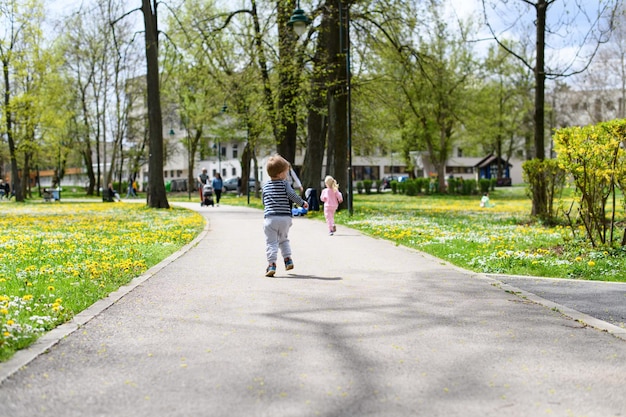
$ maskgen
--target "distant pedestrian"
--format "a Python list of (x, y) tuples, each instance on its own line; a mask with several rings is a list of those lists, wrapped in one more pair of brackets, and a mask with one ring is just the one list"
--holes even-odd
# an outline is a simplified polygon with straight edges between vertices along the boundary
[(324, 214), (329, 230), (329, 235), (333, 236), (336, 231), (336, 227), (334, 219), (334, 216), (339, 204), (343, 202), (343, 198), (342, 194), (339, 190), (338, 182), (331, 176), (326, 176), (324, 181), (326, 188), (322, 190), (320, 199), (324, 204)]
[(199, 184), (198, 185), (198, 189), (200, 197), (200, 200), (203, 201), (203, 186), (208, 183), (209, 179), (209, 175), (207, 174), (207, 170), (206, 168), (202, 168), (202, 172), (198, 175), (197, 180)]
[(220, 203), (221, 196), (223, 189), (223, 182), (220, 173), (215, 173), (214, 179), (212, 181), (212, 186), (215, 194), (216, 200), (216, 205), (219, 206), (219, 201)]
[(134, 184), (134, 180), (131, 178), (133, 177), (129, 177), (128, 183), (127, 196), (125, 197), (130, 198), (130, 197), (134, 198), (138, 196), (137, 195), (134, 189), (133, 182)]
[(287, 179), (290, 169), (290, 163), (279, 155), (273, 155), (268, 159), (266, 167), (270, 180), (264, 184), (262, 192), (264, 208), (264, 230), (266, 242), (266, 255), (268, 263), (265, 276), (272, 277), (276, 272), (276, 265), (279, 249), (284, 260), (286, 271), (294, 268), (288, 233), (292, 223), (292, 215), (291, 206), (292, 202), (308, 209), (308, 204), (296, 193)]

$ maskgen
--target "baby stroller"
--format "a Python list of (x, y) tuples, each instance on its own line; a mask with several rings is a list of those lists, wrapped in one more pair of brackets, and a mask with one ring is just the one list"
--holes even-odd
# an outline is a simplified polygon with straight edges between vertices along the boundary
[(202, 194), (203, 198), (201, 203), (201, 207), (206, 206), (214, 206), (213, 194), (213, 190), (210, 184), (205, 184), (202, 189)]

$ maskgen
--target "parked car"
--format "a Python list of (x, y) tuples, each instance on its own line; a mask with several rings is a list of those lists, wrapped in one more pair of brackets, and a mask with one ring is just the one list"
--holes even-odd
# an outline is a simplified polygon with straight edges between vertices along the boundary
[[(237, 191), (238, 178), (237, 177), (233, 177), (224, 181), (223, 184), (225, 191), (228, 192), (230, 191), (235, 192)], [(248, 184), (248, 185), (250, 192), (254, 192), (256, 188), (255, 180), (254, 178), (250, 178)]]
[(387, 176), (382, 179), (382, 189), (390, 189), (391, 187), (391, 182), (393, 181), (402, 182), (407, 180), (409, 176), (405, 175), (390, 175), (392, 176)]

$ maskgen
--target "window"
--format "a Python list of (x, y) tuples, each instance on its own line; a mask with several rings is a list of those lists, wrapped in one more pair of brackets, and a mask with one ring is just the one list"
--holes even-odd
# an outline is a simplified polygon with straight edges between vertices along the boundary
[(463, 152), (462, 148), (458, 148), (457, 151), (457, 157), (463, 157)]
[(168, 178), (168, 171), (164, 171), (164, 178)]
[(238, 144), (233, 144), (232, 147), (232, 157), (233, 159), (237, 159), (238, 157)]
[(235, 176), (237, 175), (237, 171), (235, 167), (234, 166), (231, 170), (231, 176)]

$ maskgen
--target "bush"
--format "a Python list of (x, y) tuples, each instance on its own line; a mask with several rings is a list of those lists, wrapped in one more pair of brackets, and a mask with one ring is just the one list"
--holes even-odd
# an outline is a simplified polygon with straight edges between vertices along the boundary
[(357, 193), (360, 194), (364, 193), (363, 192), (363, 182), (361, 181), (357, 181), (356, 184)]
[[(620, 197), (617, 190), (625, 186), (626, 170), (626, 119), (588, 126), (564, 128), (556, 131), (554, 137), (558, 157), (559, 171), (561, 166), (572, 176), (580, 197), (578, 210), (588, 238), (593, 245), (612, 245), (619, 240), (617, 236), (620, 226), (617, 220), (617, 202)], [(626, 246), (626, 232), (624, 232), (620, 246)], [(622, 206), (626, 206), (626, 201), (622, 192)], [(607, 204), (610, 198), (613, 204)], [(574, 231), (576, 224), (571, 224)]]
[(559, 167), (557, 160), (551, 159), (545, 160), (533, 159), (524, 162), (522, 166), (524, 180), (527, 184), (527, 193), (533, 202), (533, 210), (532, 215), (536, 216), (545, 222), (551, 224), (556, 222), (556, 214), (553, 206), (553, 202), (556, 195), (561, 193), (565, 182), (565, 171)]
[(364, 179), (363, 184), (365, 190), (365, 194), (371, 194), (372, 185), (373, 181), (371, 180), (365, 180)]
[(447, 190), (450, 195), (455, 195), (459, 192), (459, 188), (460, 182), (458, 179), (452, 177), (448, 179), (448, 185)]
[(406, 195), (411, 196), (415, 196), (419, 194), (419, 181), (418, 181), (414, 179), (411, 179), (406, 181)]
[(474, 178), (469, 180), (465, 180), (463, 181), (462, 190), (462, 194), (465, 195), (471, 195), (476, 194), (477, 188), (477, 182)]
[(481, 178), (479, 181), (480, 193), (483, 194), (490, 191), (491, 185), (491, 180), (489, 179)]

